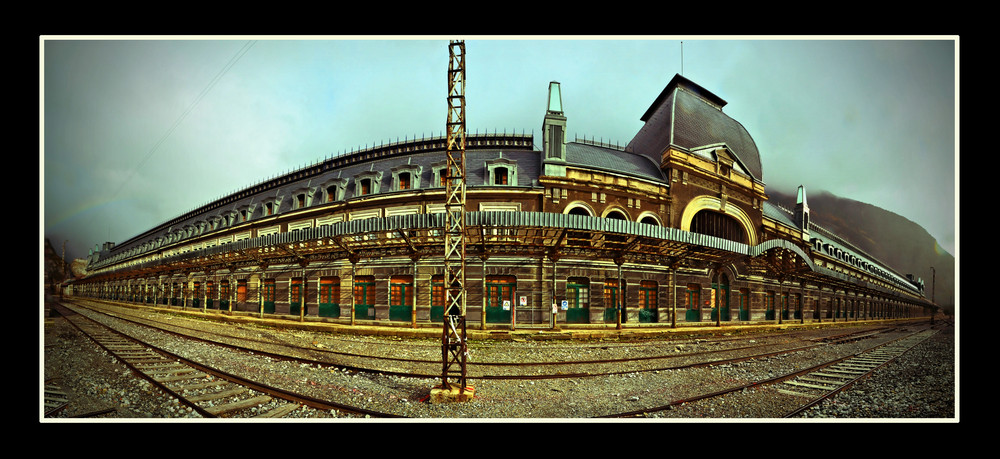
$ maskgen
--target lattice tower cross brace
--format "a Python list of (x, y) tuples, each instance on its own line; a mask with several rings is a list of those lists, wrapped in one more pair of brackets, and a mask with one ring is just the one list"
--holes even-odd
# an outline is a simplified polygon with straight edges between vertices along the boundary
[(466, 305), (466, 287), (465, 264), (466, 247), (465, 236), (466, 197), (465, 72), (465, 42), (452, 40), (450, 44), (447, 133), (447, 147), (446, 194), (445, 261), (446, 310), (442, 336), (442, 354), (443, 360), (442, 387), (449, 388), (449, 378), (455, 376), (454, 382), (459, 388), (459, 393), (463, 393), (466, 387), (466, 370), (467, 350), (465, 325)]

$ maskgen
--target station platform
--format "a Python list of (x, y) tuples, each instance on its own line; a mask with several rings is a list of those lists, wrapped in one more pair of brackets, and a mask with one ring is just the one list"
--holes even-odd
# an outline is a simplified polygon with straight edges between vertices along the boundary
[[(697, 337), (724, 336), (794, 330), (865, 325), (914, 320), (910, 319), (875, 319), (857, 320), (833, 319), (813, 320), (788, 319), (779, 324), (776, 320), (760, 321), (726, 321), (717, 326), (715, 322), (678, 322), (675, 327), (668, 323), (624, 323), (620, 328), (614, 323), (584, 324), (558, 324), (554, 326), (512, 326), (508, 324), (488, 324), (484, 330), (480, 323), (467, 323), (466, 336), (470, 341), (481, 340), (543, 341), (560, 340), (630, 340), (653, 339), (683, 339)], [(203, 310), (173, 306), (154, 306), (125, 303), (114, 303), (119, 306), (140, 310), (154, 310), (225, 322), (265, 324), (278, 328), (345, 334), (379, 336), (409, 339), (441, 339), (444, 324), (436, 322), (409, 323), (366, 320), (357, 320), (352, 324), (348, 319), (334, 319), (273, 314), (268, 314), (234, 311)]]

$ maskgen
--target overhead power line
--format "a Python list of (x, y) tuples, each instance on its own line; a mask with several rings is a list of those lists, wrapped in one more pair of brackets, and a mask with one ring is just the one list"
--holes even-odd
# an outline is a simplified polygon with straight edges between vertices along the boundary
[(221, 79), (250, 49), (257, 41), (248, 41), (239, 49), (205, 87), (192, 103), (177, 119), (173, 124), (165, 133), (154, 145), (141, 161), (132, 170), (113, 197), (115, 199), (119, 195), (135, 173), (138, 170), (147, 162), (165, 141), (200, 102), (214, 87)]

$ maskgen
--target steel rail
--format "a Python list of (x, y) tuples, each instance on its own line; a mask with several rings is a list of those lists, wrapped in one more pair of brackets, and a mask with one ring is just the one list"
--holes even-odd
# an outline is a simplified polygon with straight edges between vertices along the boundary
[[(495, 380), (538, 380), (604, 376), (695, 368), (734, 363), (802, 351), (829, 344), (818, 343), (779, 350), (717, 360), (701, 361), (678, 365), (641, 369), (634, 368), (612, 371), (561, 372), (554, 374), (532, 375), (470, 375), (468, 379)], [(407, 371), (394, 371), (353, 366), (272, 352), (195, 337), (118, 316), (112, 316), (117, 319), (187, 338), (240, 351), (251, 352), (276, 359), (323, 366), (333, 366), (354, 371), (404, 377), (435, 378), (440, 375), (415, 373)], [(567, 362), (474, 362), (471, 366), (503, 366), (524, 367), (547, 366), (600, 365), (625, 364), (632, 362), (696, 357), (716, 353), (733, 352), (770, 346), (777, 346), (781, 343), (770, 344), (704, 351), (678, 355), (646, 356), (615, 359), (597, 359)], [(410, 359), (409, 363), (422, 363), (433, 365), (441, 363), (433, 360), (420, 360)], [(837, 338), (845, 341), (858, 339), (847, 333), (845, 337)], [(274, 344), (293, 349), (302, 349), (293, 345)], [(309, 349), (310, 352), (329, 352), (324, 350)], [(353, 354), (360, 358), (370, 358), (371, 356)]]
[[(134, 342), (170, 359), (175, 360), (200, 371), (242, 386), (288, 401), (301, 404), (322, 410), (335, 410), (349, 413), (382, 418), (396, 418), (401, 416), (366, 409), (315, 398), (278, 388), (256, 381), (229, 373), (186, 358), (123, 333), (86, 316), (79, 314), (72, 314), (84, 318), (90, 323), (109, 331), (130, 341)], [(111, 349), (83, 328), (66, 314), (64, 314), (71, 325), (93, 341), (100, 347), (110, 354), (115, 355), (117, 359), (135, 373), (153, 384), (171, 396), (177, 399), (204, 417), (212, 418), (217, 416), (151, 376)], [(72, 310), (64, 305), (56, 305), (57, 309), (62, 309), (61, 313)]]
[[(619, 413), (597, 416), (597, 418), (622, 418), (644, 416), (650, 413), (667, 410), (680, 405), (722, 396), (740, 391), (779, 383), (810, 373), (820, 370), (874, 351), (910, 337), (908, 336), (899, 338), (890, 342), (877, 345), (865, 350), (861, 351), (804, 369), (791, 372), (773, 377), (712, 392), (676, 400), (663, 405), (642, 409)], [(782, 417), (789, 417), (801, 411), (801, 407), (787, 414)], [(822, 400), (815, 400), (816, 404)]]

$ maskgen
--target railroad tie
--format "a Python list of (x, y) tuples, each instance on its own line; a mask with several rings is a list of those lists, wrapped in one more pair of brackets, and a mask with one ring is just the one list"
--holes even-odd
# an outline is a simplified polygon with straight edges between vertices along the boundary
[(197, 402), (213, 400), (241, 394), (246, 392), (248, 388), (242, 387), (236, 387), (236, 388), (214, 393), (208, 393), (196, 396), (186, 397), (186, 399), (192, 402)]
[(157, 382), (164, 383), (180, 381), (193, 379), (197, 378), (206, 377), (206, 374), (199, 371), (197, 372), (192, 372), (174, 376), (161, 378), (155, 378)]
[(174, 388), (175, 391), (180, 392), (192, 390), (196, 390), (219, 386), (228, 384), (228, 382), (224, 380), (212, 380), (184, 385)]
[(272, 397), (264, 395), (223, 405), (210, 407), (206, 409), (207, 412), (214, 415), (219, 415), (223, 413), (239, 410), (259, 405), (270, 401)]
[(824, 385), (794, 381), (787, 381), (784, 383), (789, 385), (809, 388), (823, 390), (832, 390), (837, 388), (837, 386), (832, 386)]
[(276, 408), (260, 414), (254, 417), (259, 418), (280, 418), (300, 407), (301, 405), (293, 403), (287, 403), (283, 405)]

